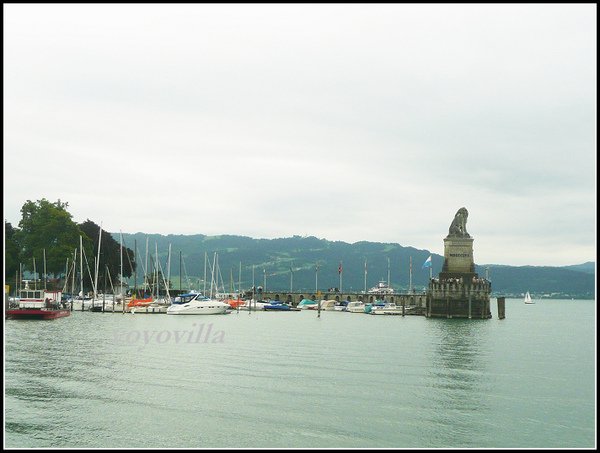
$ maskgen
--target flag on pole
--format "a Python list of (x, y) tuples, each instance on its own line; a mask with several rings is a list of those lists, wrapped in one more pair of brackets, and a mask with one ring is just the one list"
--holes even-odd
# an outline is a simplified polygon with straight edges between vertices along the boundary
[(422, 266), (422, 269), (424, 269), (432, 266), (432, 256), (430, 255), (425, 261)]

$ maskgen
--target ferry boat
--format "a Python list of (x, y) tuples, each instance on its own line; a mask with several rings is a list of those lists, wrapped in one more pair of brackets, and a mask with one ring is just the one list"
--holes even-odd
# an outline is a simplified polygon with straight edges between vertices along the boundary
[(389, 286), (384, 280), (378, 282), (377, 286), (370, 288), (368, 291), (369, 294), (392, 294), (394, 293), (394, 289)]
[(61, 308), (62, 291), (31, 290), (26, 282), (25, 288), (20, 291), (19, 304), (18, 308), (9, 309), (4, 312), (7, 319), (36, 319), (40, 320), (51, 319), (70, 316), (70, 311), (65, 308)]

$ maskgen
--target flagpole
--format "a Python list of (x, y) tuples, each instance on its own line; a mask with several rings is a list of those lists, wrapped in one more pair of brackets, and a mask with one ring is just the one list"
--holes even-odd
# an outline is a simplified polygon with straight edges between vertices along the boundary
[(252, 268), (252, 298), (249, 305), (249, 314), (251, 313), (252, 309), (252, 302), (254, 302), (254, 307), (256, 311), (256, 294), (255, 277), (255, 266), (253, 263)]
[(412, 256), (410, 257), (409, 266), (409, 293), (413, 294), (412, 293)]
[(365, 258), (364, 275), (364, 292), (366, 295), (367, 291), (367, 261)]
[(342, 274), (343, 270), (342, 263), (340, 260), (339, 271), (339, 288), (340, 294), (342, 291)]
[(389, 257), (387, 258), (388, 264), (388, 288), (391, 288), (390, 273), (390, 261)]

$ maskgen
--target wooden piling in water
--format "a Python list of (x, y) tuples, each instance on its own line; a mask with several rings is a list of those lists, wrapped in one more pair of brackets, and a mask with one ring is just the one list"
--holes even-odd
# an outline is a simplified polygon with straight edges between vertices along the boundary
[(497, 298), (498, 310), (498, 318), (500, 319), (504, 319), (505, 317), (505, 297), (499, 297)]

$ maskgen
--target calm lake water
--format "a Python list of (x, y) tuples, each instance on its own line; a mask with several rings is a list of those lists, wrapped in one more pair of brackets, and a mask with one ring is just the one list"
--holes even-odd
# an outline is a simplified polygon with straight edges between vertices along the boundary
[(180, 316), (74, 312), (70, 317), (48, 321), (5, 320), (5, 447), (146, 448), (188, 447), (427, 448), (596, 448), (596, 315), (595, 300), (542, 300), (531, 306), (515, 299), (506, 299), (506, 319), (498, 320), (496, 299), (492, 299), (492, 320), (429, 319), (419, 316), (377, 316), (323, 311), (319, 320), (315, 311), (238, 313), (212, 316)]

